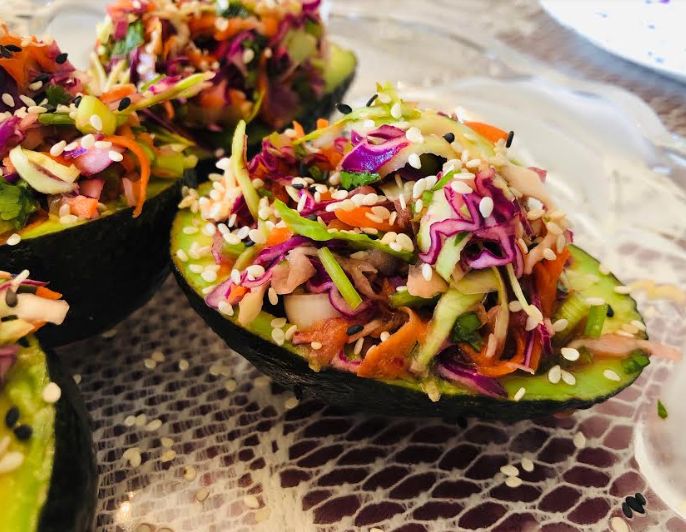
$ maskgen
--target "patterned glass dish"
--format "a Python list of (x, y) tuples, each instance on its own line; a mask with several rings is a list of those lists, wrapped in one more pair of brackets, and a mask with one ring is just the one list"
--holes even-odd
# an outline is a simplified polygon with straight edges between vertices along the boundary
[[(686, 374), (656, 359), (635, 385), (601, 406), (564, 417), (506, 424), (460, 419), (402, 419), (371, 417), (300, 399), (272, 384), (226, 346), (197, 317), (171, 279), (151, 302), (108, 334), (62, 350), (78, 379), (94, 421), (100, 471), (98, 528), (105, 530), (262, 530), (269, 531), (352, 530), (416, 531), (468, 529), (531, 530), (624, 529), (685, 530), (683, 502), (667, 494), (679, 480), (664, 475), (685, 470), (686, 461), (667, 448), (657, 455), (654, 442), (670, 442), (668, 432), (686, 423), (686, 413), (676, 400)], [(686, 338), (684, 295), (676, 286), (686, 286), (686, 169), (684, 141), (669, 134), (650, 107), (628, 92), (607, 85), (573, 80), (491, 38), (489, 31), (464, 33), (451, 2), (433, 1), (433, 7), (417, 11), (415, 2), (339, 2), (327, 5), (332, 38), (356, 50), (361, 65), (347, 103), (361, 103), (369, 97), (377, 80), (396, 79), (403, 94), (429, 105), (486, 120), (515, 131), (514, 154), (522, 161), (549, 169), (549, 186), (574, 223), (576, 241), (597, 255), (626, 283), (646, 278), (675, 287), (661, 290), (672, 298), (668, 301), (648, 300), (644, 291), (637, 294), (653, 337), (682, 347)], [(647, 514), (625, 518), (620, 507), (626, 496), (645, 494)], [(52, 28), (72, 35), (72, 42), (92, 42), (91, 30), (56, 20)], [(463, 7), (477, 17), (475, 25), (507, 14), (466, 1)], [(510, 464), (518, 468), (522, 483), (508, 482), (500, 467)], [(670, 410), (667, 420), (657, 419), (656, 398), (661, 396)], [(638, 467), (634, 450), (645, 450)]]

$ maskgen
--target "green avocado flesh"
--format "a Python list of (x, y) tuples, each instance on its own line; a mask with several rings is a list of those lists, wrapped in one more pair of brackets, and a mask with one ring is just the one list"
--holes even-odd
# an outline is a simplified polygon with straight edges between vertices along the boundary
[[(281, 348), (271, 343), (271, 320), (276, 317), (264, 311), (247, 327), (239, 327), (236, 316), (228, 317), (205, 305), (202, 290), (211, 285), (189, 269), (191, 263), (203, 266), (214, 263), (211, 256), (186, 262), (181, 261), (176, 255), (177, 249), (187, 251), (194, 241), (199, 246), (210, 246), (213, 240), (200, 232), (189, 236), (182, 231), (185, 226), (202, 225), (201, 217), (186, 210), (177, 213), (172, 230), (171, 251), (176, 276), (195, 308), (228, 343), (266, 372), (260, 365), (273, 363), (266, 355), (260, 356), (257, 348), (242, 331), (246, 331), (262, 340), (258, 344), (276, 358), (281, 370), (289, 373), (280, 384), (304, 386), (311, 381), (316, 388), (321, 380), (322, 388), (340, 381), (339, 395), (345, 393), (347, 383), (370, 392), (368, 405), (362, 400), (354, 401), (356, 406), (378, 411), (384, 408), (373, 404), (374, 398), (390, 396), (396, 403), (387, 405), (387, 412), (415, 414), (433, 413), (437, 415), (472, 415), (510, 419), (532, 417), (562, 410), (588, 407), (614, 395), (633, 382), (640, 375), (641, 368), (623, 363), (623, 359), (596, 358), (590, 363), (573, 365), (570, 370), (576, 378), (576, 384), (571, 386), (562, 382), (554, 385), (550, 383), (545, 370), (534, 376), (520, 372), (499, 379), (511, 399), (522, 386), (527, 390), (525, 396), (518, 402), (475, 395), (471, 390), (440, 379), (433, 380), (441, 394), (441, 400), (432, 404), (427, 397), (424, 384), (417, 380), (375, 381), (329, 369), (317, 373), (307, 367), (305, 349), (287, 342)], [(621, 284), (614, 276), (600, 273), (598, 261), (579, 248), (570, 245), (572, 260), (566, 271), (570, 286), (580, 298), (602, 297), (613, 309), (614, 315), (605, 319), (602, 330), (604, 334), (619, 330), (623, 324), (642, 319), (636, 308), (636, 302), (629, 296), (616, 293), (613, 288)], [(619, 377), (619, 382), (611, 381), (602, 374), (606, 370), (613, 370)], [(395, 392), (377, 389), (380, 383)], [(413, 393), (398, 395), (399, 389)], [(248, 356), (246, 350), (259, 357)], [(345, 399), (339, 398), (338, 402), (345, 404)], [(302, 375), (303, 370), (313, 375)], [(404, 401), (417, 403), (405, 405)], [(226, 280), (220, 278), (214, 284)], [(318, 396), (317, 389), (311, 394)]]
[[(29, 338), (18, 354), (17, 359), (0, 386), (0, 442), (7, 437), (11, 441), (7, 452), (21, 452), (24, 456), (24, 462), (14, 471), (0, 474), (0, 532), (35, 531), (57, 532), (70, 531), (77, 532), (91, 530), (96, 501), (97, 475), (88, 418), (77, 389), (70, 376), (65, 374), (54, 355), (45, 353), (35, 339)], [(5, 423), (5, 417), (10, 407), (18, 407), (20, 417), (15, 425), (29, 425), (33, 431), (28, 441), (20, 441)], [(43, 390), (52, 380), (61, 388), (61, 397), (56, 404), (46, 403), (42, 397)]]
[[(44, 402), (41, 396), (42, 389), (50, 382), (46, 357), (34, 339), (28, 347), (21, 350), (15, 363), (6, 378), (6, 382), (0, 391), (0, 441), (9, 436), (11, 442), (8, 451), (20, 451), (25, 457), (23, 464), (16, 470), (10, 473), (0, 474), (0, 498), (3, 510), (0, 514), (0, 531), (25, 531), (36, 530), (42, 509), (47, 497), (52, 472), (55, 449), (55, 406)], [(4, 422), (5, 413), (13, 406), (19, 407), (21, 415), (19, 423), (31, 426), (34, 433), (27, 442), (20, 442)]]

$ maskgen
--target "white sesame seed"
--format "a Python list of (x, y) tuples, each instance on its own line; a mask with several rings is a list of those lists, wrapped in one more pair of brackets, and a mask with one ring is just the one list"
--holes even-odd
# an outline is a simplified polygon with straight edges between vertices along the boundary
[(526, 390), (524, 387), (520, 387), (513, 397), (514, 401), (518, 402), (519, 401), (523, 398), (526, 392)]
[(576, 361), (579, 359), (580, 355), (579, 351), (577, 349), (568, 347), (563, 347), (560, 351), (563, 358), (570, 361)]
[(555, 332), (560, 332), (566, 329), (568, 325), (568, 320), (564, 318), (561, 318), (557, 320), (552, 324), (553, 330)]
[(163, 422), (159, 419), (155, 419), (149, 422), (148, 422), (145, 428), (146, 431), (153, 432), (157, 430), (162, 427)]
[(260, 508), (260, 504), (257, 498), (253, 495), (246, 495), (243, 499), (244, 504), (249, 508), (254, 509)]
[(466, 183), (467, 182), (455, 180), (451, 182), (451, 189), (460, 194), (468, 194), (472, 192), (472, 188)]
[(268, 297), (269, 303), (273, 305), (277, 305), (278, 303), (278, 295), (273, 287), (270, 286), (269, 290), (268, 291)]
[(195, 494), (195, 499), (199, 502), (204, 502), (209, 496), (209, 489), (205, 487), (203, 487), (198, 490)]
[(80, 143), (82, 148), (88, 149), (94, 146), (95, 142), (95, 138), (92, 134), (88, 134), (81, 138)]
[(285, 338), (285, 334), (283, 330), (277, 328), (272, 330), (271, 336), (274, 341), (277, 345), (281, 346), (284, 344)]
[(519, 474), (519, 470), (514, 466), (510, 464), (508, 464), (500, 467), (500, 472), (501, 472), (507, 476), (518, 476)]
[(416, 169), (420, 169), (421, 167), (421, 160), (418, 154), (417, 153), (413, 153), (409, 155), (408, 160), (408, 164), (412, 167)]
[(132, 415), (128, 415), (124, 420), (124, 425), (128, 427), (132, 427), (134, 426), (136, 421), (136, 417)]
[(527, 457), (523, 457), (521, 461), (521, 465), (523, 470), (527, 472), (532, 472), (534, 469), (534, 465), (533, 461), (529, 458)]
[(66, 146), (66, 141), (62, 140), (54, 144), (50, 149), (50, 154), (54, 157), (56, 157), (62, 154)]
[(155, 369), (157, 365), (157, 364), (154, 360), (150, 359), (145, 359), (144, 362), (144, 366), (148, 369)]
[(353, 354), (358, 355), (361, 353), (364, 342), (364, 337), (360, 337), (356, 342), (353, 349)]
[(177, 258), (183, 262), (187, 262), (189, 260), (188, 256), (184, 250), (182, 249), (178, 249), (176, 253)]
[(553, 250), (549, 248), (546, 248), (543, 252), (543, 257), (547, 260), (551, 261), (556, 260), (557, 256)]
[(610, 527), (613, 532), (631, 532), (625, 520), (618, 516), (615, 516), (610, 519)]
[(205, 269), (201, 274), (202, 279), (208, 283), (212, 283), (216, 281), (217, 279), (217, 274), (215, 271)]
[(237, 388), (237, 382), (233, 379), (229, 379), (224, 383), (224, 387), (227, 391), (231, 392), (234, 392)]
[(597, 306), (604, 305), (606, 301), (602, 298), (598, 297), (591, 297), (586, 299), (586, 303), (591, 306)]
[(516, 488), (522, 485), (523, 482), (521, 478), (512, 476), (510, 476), (505, 481), (505, 483), (508, 487), (512, 488)]
[(117, 151), (111, 150), (108, 153), (108, 155), (109, 159), (114, 162), (121, 162), (123, 159), (123, 155)]
[(74, 215), (69, 214), (69, 215), (62, 216), (59, 218), (60, 224), (64, 225), (68, 225), (76, 223), (78, 221), (78, 217)]
[(563, 370), (561, 370), (561, 378), (564, 383), (570, 386), (574, 386), (576, 383), (576, 379), (574, 375), (567, 371)]
[(293, 324), (295, 325), (292, 325), (286, 330), (285, 335), (285, 340), (290, 341), (293, 337), (295, 333), (296, 331), (297, 333), (297, 325)]
[(424, 138), (420, 130), (415, 126), (411, 126), (406, 132), (406, 138), (411, 142), (418, 144), (424, 143)]
[(4, 453), (4, 455), (0, 458), (0, 475), (14, 471), (22, 465), (24, 461), (24, 456), (21, 452), (15, 451)]
[(260, 265), (251, 265), (246, 268), (246, 271), (249, 277), (256, 279), (265, 274), (265, 268)]
[(14, 107), (15, 106), (15, 102), (13, 97), (8, 93), (3, 93), (1, 98), (2, 98), (3, 103), (10, 107)]
[(151, 357), (150, 358), (156, 362), (161, 362), (165, 361), (166, 358), (164, 354), (161, 350), (156, 350), (151, 353)]
[(280, 318), (275, 318), (271, 320), (271, 324), (270, 322), (272, 328), (283, 328), (287, 323), (287, 319), (283, 317), (278, 317)]
[(586, 442), (586, 438), (584, 434), (580, 431), (575, 434), (573, 438), (573, 442), (574, 446), (578, 449), (585, 447)]
[(103, 128), (102, 120), (99, 116), (94, 114), (90, 117), (89, 121), (92, 127), (97, 131), (101, 131)]
[(217, 229), (215, 225), (212, 223), (207, 222), (204, 226), (203, 225), (202, 232), (207, 236), (212, 236), (216, 233)]
[(170, 462), (172, 461), (176, 458), (177, 454), (173, 449), (168, 449), (162, 453), (160, 457), (160, 462)]
[(142, 462), (142, 457), (140, 451), (137, 447), (127, 449), (124, 454), (124, 459), (127, 460), (131, 467), (136, 468), (140, 466)]
[(468, 168), (474, 168), (478, 167), (481, 163), (481, 159), (476, 158), (478, 159), (474, 159), (468, 160), (465, 164), (465, 166)]
[(45, 387), (42, 392), (42, 397), (45, 402), (50, 404), (54, 404), (60, 399), (61, 395), (61, 389), (55, 382), (49, 382)]
[(243, 53), (243, 62), (246, 64), (250, 63), (254, 58), (255, 56), (254, 50), (250, 48), (246, 48)]
[(202, 265), (196, 264), (190, 264), (189, 266), (189, 270), (193, 273), (198, 274), (202, 273), (204, 271), (204, 267)]
[(189, 368), (189, 364), (188, 360), (184, 359), (181, 359), (178, 363), (178, 368), (180, 371), (184, 371), (188, 369)]
[(422, 274), (422, 276), (427, 282), (432, 280), (433, 272), (431, 265), (424, 263), (421, 268)]
[(315, 341), (311, 343), (310, 346), (313, 350), (318, 350), (322, 348), (322, 344), (319, 342)]
[(422, 199), (418, 199), (415, 203), (414, 210), (415, 213), (418, 213), (422, 211), (424, 207), (423, 201)]
[(614, 371), (610, 369), (607, 369), (603, 371), (603, 376), (607, 379), (612, 381), (619, 382), (621, 379), (619, 375)]
[(623, 286), (619, 285), (621, 286), (615, 286), (614, 288), (614, 292), (620, 294), (630, 294), (632, 289), (628, 286)]
[(492, 214), (494, 206), (493, 198), (486, 196), (480, 200), (479, 205), (479, 210), (481, 214), (484, 218), (488, 218)]
[(541, 322), (541, 321), (537, 316), (533, 316), (529, 315), (526, 320), (525, 329), (526, 331), (530, 331), (536, 328)]
[(400, 103), (396, 101), (392, 106), (390, 110), (390, 113), (393, 118), (398, 119), (402, 118), (402, 108)]
[(234, 311), (233, 306), (226, 301), (220, 301), (219, 305), (218, 303), (218, 308), (219, 312), (228, 316), (232, 316), (234, 315)]
[(74, 374), (72, 378), (77, 385), (81, 383), (82, 379), (82, 376), (79, 374)]
[(8, 237), (6, 241), (7, 245), (11, 246), (15, 246), (21, 242), (21, 237), (18, 233), (14, 233)]
[(173, 446), (174, 442), (172, 438), (167, 437), (163, 437), (159, 439), (161, 444), (164, 448), (170, 448)]
[(527, 212), (527, 219), (531, 221), (533, 221), (539, 219), (545, 214), (545, 210), (538, 208), (540, 209), (533, 209)]
[(553, 222), (549, 222), (551, 223), (546, 224), (546, 226), (549, 232), (555, 235), (561, 235), (563, 232), (562, 228), (557, 224)]
[(109, 149), (112, 147), (112, 143), (109, 141), (105, 141), (99, 140), (94, 143), (95, 148), (100, 149)]
[(388, 331), (383, 331), (380, 335), (379, 337), (381, 342), (384, 342), (389, 339), (391, 335), (390, 334)]
[(561, 376), (561, 368), (559, 365), (555, 365), (549, 370), (548, 375), (548, 379), (551, 383), (556, 384), (560, 382)]
[(185, 480), (190, 481), (194, 480), (195, 479), (197, 474), (195, 468), (192, 466), (186, 466), (184, 469), (183, 475)]

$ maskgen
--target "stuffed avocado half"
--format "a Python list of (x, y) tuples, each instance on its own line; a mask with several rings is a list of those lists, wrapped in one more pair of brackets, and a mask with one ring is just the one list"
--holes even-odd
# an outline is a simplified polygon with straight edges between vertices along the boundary
[(355, 110), (340, 104), (344, 117), (330, 125), (324, 120), (309, 134), (294, 129), (265, 138), (261, 152), (246, 162), (244, 128), (237, 129), (231, 158), (219, 161), (210, 183), (186, 191), (172, 229), (172, 255), (176, 275), (194, 307), (224, 340), (277, 382), (338, 405), (394, 414), (419, 415), (467, 415), (513, 419), (590, 406), (615, 394), (635, 380), (659, 346), (647, 341), (643, 322), (628, 291), (598, 261), (573, 244), (566, 217), (545, 189), (545, 171), (517, 165), (507, 157), (508, 133), (488, 124), (464, 121), (401, 100), (390, 85), (380, 85), (366, 106)]
[(183, 183), (194, 183), (193, 169), (197, 161), (193, 142), (149, 119), (150, 108), (194, 95), (206, 85), (210, 74), (198, 74), (182, 80), (161, 79), (143, 88), (110, 82), (94, 90), (87, 77), (75, 70), (54, 42), (44, 42), (31, 37), (19, 38), (0, 25), (0, 44), (6, 52), (0, 60), (0, 266), (13, 272), (27, 269), (40, 278), (50, 278), (61, 288), (73, 307), (63, 327), (40, 333), (44, 341), (52, 345), (71, 342), (100, 332), (118, 322), (150, 297), (167, 272), (168, 230)]
[(192, 98), (175, 102), (175, 116), (157, 113), (160, 119), (186, 131), (206, 148), (223, 149), (230, 145), (234, 127), (241, 120), (248, 121), (251, 141), (257, 146), (262, 137), (296, 119), (306, 127), (313, 127), (315, 118), (329, 114), (348, 88), (354, 76), (357, 63), (354, 54), (329, 41), (320, 12), (320, 1), (214, 0), (141, 0), (137, 5), (125, 0), (112, 2), (108, 7), (106, 20), (98, 27), (97, 55), (100, 63), (95, 70), (126, 83), (145, 84), (161, 75), (180, 76), (208, 72), (215, 74), (210, 86)]
[(52, 353), (43, 351), (38, 342), (31, 334), (45, 323), (59, 324), (64, 319), (68, 305), (42, 283), (0, 272), (0, 385), (0, 498), (3, 502), (0, 518), (0, 531), (90, 531), (94, 515), (97, 489), (97, 478), (88, 417), (75, 384)]

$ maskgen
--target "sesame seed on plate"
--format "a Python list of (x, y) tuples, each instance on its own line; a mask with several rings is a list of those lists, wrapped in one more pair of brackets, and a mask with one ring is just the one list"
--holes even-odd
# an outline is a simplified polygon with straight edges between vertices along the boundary
[(524, 396), (526, 392), (526, 390), (524, 387), (520, 387), (517, 391), (513, 397), (514, 401), (517, 402), (521, 400)]
[(97, 130), (97, 131), (101, 131), (103, 128), (102, 120), (100, 116), (94, 114), (90, 116), (89, 122), (93, 128)]
[(289, 410), (294, 408), (298, 406), (299, 402), (297, 398), (292, 396), (287, 399), (284, 403), (284, 405), (285, 409)]
[(108, 155), (109, 159), (114, 162), (121, 162), (123, 159), (123, 155), (120, 153), (114, 150), (109, 150)]
[(615, 516), (610, 519), (610, 527), (613, 532), (631, 532), (625, 520), (617, 516)]
[(259, 501), (256, 496), (252, 495), (246, 495), (243, 499), (244, 504), (249, 508), (254, 509), (256, 509), (260, 507), (260, 505)]
[(183, 475), (185, 480), (190, 481), (194, 480), (196, 477), (196, 473), (197, 475), (195, 468), (192, 466), (187, 466), (184, 468)]
[(161, 437), (160, 440), (161, 445), (166, 448), (170, 448), (173, 446), (174, 442), (172, 438), (166, 437)]
[(234, 392), (237, 388), (237, 382), (233, 379), (227, 379), (224, 384), (224, 388), (228, 391), (230, 392)]
[(180, 371), (184, 371), (188, 369), (189, 368), (189, 364), (188, 360), (184, 359), (181, 359), (178, 363), (178, 368)]
[(136, 417), (132, 415), (128, 415), (124, 420), (124, 425), (128, 427), (132, 427), (134, 426), (136, 421)]
[(159, 419), (155, 419), (149, 422), (148, 422), (145, 428), (146, 431), (153, 432), (157, 430), (162, 427), (163, 422)]
[(42, 392), (42, 397), (45, 402), (51, 404), (55, 403), (60, 399), (61, 395), (61, 389), (55, 382), (49, 382), (44, 388)]
[(505, 481), (505, 483), (508, 487), (512, 488), (516, 488), (522, 485), (523, 482), (521, 478), (513, 476), (509, 476)]
[(507, 476), (518, 476), (519, 474), (519, 470), (514, 466), (510, 464), (508, 464), (500, 467), (500, 472), (501, 472)]
[(18, 233), (14, 233), (9, 237), (8, 237), (6, 241), (7, 245), (11, 246), (15, 246), (21, 242), (21, 237)]
[(160, 462), (170, 462), (174, 460), (176, 458), (177, 454), (173, 449), (167, 449), (161, 454), (160, 458)]
[(580, 431), (575, 434), (573, 438), (573, 442), (574, 446), (578, 449), (585, 447), (586, 443), (586, 438), (584, 434)]
[(421, 160), (418, 154), (417, 153), (413, 153), (409, 155), (408, 160), (408, 164), (412, 167), (416, 169), (420, 169), (421, 167)]
[(209, 489), (205, 487), (203, 487), (198, 490), (195, 494), (195, 499), (199, 502), (204, 502), (209, 496)]
[(555, 365), (549, 370), (548, 375), (548, 379), (551, 383), (556, 384), (560, 382), (561, 376), (561, 368), (559, 365)]
[(607, 379), (612, 381), (619, 382), (621, 379), (619, 375), (614, 371), (610, 369), (607, 369), (603, 371), (603, 376)]
[(525, 456), (525, 457), (522, 458), (521, 463), (522, 469), (527, 472), (532, 472), (534, 469), (534, 465), (533, 461), (529, 458)]
[(432, 280), (433, 272), (431, 265), (426, 263), (424, 263), (421, 268), (422, 276), (427, 282)]
[(563, 358), (569, 361), (577, 361), (581, 355), (577, 349), (568, 347), (563, 347), (560, 351)]
[(150, 359), (145, 359), (144, 362), (144, 366), (148, 369), (155, 369), (157, 365), (157, 364), (154, 360)]

